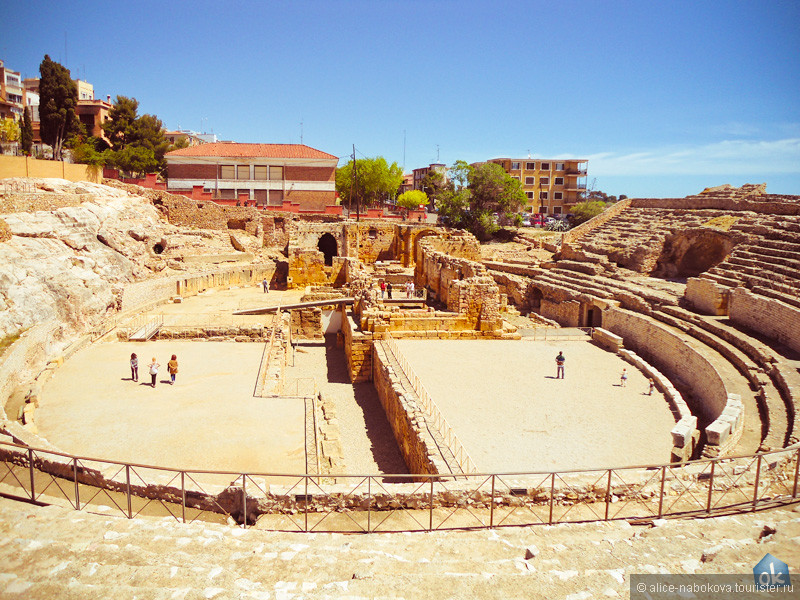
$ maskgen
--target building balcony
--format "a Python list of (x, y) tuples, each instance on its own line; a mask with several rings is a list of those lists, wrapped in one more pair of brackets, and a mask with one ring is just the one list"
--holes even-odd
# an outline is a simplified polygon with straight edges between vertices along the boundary
[(567, 176), (579, 177), (583, 176), (587, 176), (587, 168), (580, 169), (574, 168), (569, 168), (564, 171)]

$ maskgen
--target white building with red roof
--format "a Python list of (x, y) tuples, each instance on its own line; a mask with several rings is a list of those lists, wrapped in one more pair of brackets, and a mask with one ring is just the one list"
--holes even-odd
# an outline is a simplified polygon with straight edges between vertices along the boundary
[(168, 179), (167, 190), (197, 198), (199, 193), (223, 204), (234, 204), (276, 208), (290, 204), (298, 206), (301, 211), (324, 211), (325, 207), (336, 205), (335, 178), (338, 157), (301, 144), (263, 144), (216, 142), (176, 150), (166, 154)]

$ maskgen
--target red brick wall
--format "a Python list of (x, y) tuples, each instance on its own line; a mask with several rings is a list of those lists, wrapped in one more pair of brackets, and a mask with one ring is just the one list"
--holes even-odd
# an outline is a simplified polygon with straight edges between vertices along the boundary
[(314, 167), (286, 166), (285, 178), (290, 181), (335, 181), (335, 167)]
[(284, 199), (293, 203), (299, 203), (301, 210), (316, 210), (323, 211), (326, 206), (335, 204), (335, 192), (308, 191), (296, 190), (287, 190)]
[(216, 179), (216, 165), (204, 164), (172, 164), (168, 166), (168, 177), (171, 179)]

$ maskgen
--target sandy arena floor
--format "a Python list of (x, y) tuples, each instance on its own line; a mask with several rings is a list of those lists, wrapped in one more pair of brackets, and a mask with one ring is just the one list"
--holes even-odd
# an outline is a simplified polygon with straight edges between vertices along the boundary
[[(584, 341), (522, 341), (398, 340), (398, 345), (479, 469), (484, 472), (546, 471), (663, 463), (669, 460), (674, 419), (665, 398), (659, 393), (647, 396), (647, 378), (615, 355)], [(556, 379), (555, 355), (562, 350), (566, 358), (565, 380)], [(623, 368), (628, 370), (627, 387), (620, 387), (620, 375)]]
[[(61, 450), (86, 456), (187, 469), (232, 470), (281, 473), (305, 473), (304, 402), (296, 399), (253, 398), (253, 393), (264, 344), (225, 342), (156, 341), (143, 343), (98, 343), (79, 351), (57, 370), (44, 389), (37, 419), (41, 434)], [(175, 384), (170, 386), (166, 366), (171, 354), (177, 354), (179, 371)], [(161, 365), (156, 387), (151, 389), (147, 366), (154, 355)], [(129, 358), (132, 351), (139, 355), (139, 383), (130, 380)]]

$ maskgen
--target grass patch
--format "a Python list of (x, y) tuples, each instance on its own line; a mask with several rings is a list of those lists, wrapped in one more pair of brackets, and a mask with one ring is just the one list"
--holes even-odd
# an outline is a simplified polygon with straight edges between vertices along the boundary
[(702, 225), (705, 227), (711, 227), (727, 231), (738, 221), (740, 217), (734, 216), (726, 215), (713, 218)]

